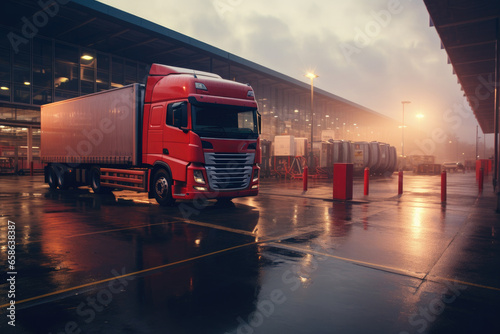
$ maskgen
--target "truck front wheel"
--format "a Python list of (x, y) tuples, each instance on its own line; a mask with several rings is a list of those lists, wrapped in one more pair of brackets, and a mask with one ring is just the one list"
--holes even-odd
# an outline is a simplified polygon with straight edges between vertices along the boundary
[(163, 206), (172, 206), (176, 200), (172, 198), (172, 179), (168, 173), (165, 170), (161, 169), (154, 174), (153, 183), (153, 193), (154, 197), (159, 204)]

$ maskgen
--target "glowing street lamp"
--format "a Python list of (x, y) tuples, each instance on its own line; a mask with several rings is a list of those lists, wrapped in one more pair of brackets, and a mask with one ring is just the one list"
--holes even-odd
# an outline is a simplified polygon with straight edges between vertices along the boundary
[[(304, 75), (310, 79), (311, 91), (311, 124), (314, 124), (314, 93), (313, 95), (314, 89), (314, 84), (313, 82), (315, 78), (318, 78), (318, 75), (317, 75), (312, 72), (310, 72)], [(311, 173), (314, 167), (313, 144), (313, 134), (314, 128), (315, 127), (311, 126), (311, 143), (310, 148), (311, 146), (310, 153), (310, 163)]]
[(95, 58), (91, 55), (87, 54), (83, 54), (81, 57), (81, 59), (88, 61), (92, 60)]

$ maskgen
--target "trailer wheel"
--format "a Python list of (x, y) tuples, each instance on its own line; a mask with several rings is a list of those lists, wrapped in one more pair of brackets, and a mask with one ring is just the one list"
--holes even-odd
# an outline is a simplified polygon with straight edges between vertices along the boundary
[(90, 172), (90, 184), (92, 189), (95, 194), (106, 194), (111, 192), (112, 188), (105, 187), (101, 186), (100, 173), (100, 169), (97, 167), (93, 167)]
[(57, 176), (55, 171), (53, 167), (51, 165), (49, 168), (48, 166), (47, 173), (48, 173), (47, 177), (49, 188), (52, 190), (56, 190), (58, 185)]
[(168, 173), (165, 170), (161, 169), (154, 174), (153, 183), (153, 193), (154, 197), (159, 204), (163, 206), (172, 206), (176, 200), (172, 198), (172, 179)]
[(67, 190), (70, 186), (71, 183), (69, 179), (70, 179), (70, 176), (67, 171), (63, 170), (62, 170), (59, 175), (58, 180), (58, 185), (60, 190)]

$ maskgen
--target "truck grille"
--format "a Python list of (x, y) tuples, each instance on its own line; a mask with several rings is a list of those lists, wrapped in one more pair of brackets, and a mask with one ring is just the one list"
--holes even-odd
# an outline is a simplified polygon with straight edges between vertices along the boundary
[(255, 153), (205, 153), (205, 162), (209, 185), (212, 190), (240, 190), (248, 188), (252, 174)]

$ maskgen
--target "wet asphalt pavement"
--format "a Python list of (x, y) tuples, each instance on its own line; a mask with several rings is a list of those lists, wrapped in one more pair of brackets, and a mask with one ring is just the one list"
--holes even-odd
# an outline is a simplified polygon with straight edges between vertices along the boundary
[[(353, 202), (331, 202), (331, 181), (311, 181), (308, 192), (302, 193), (302, 181), (262, 180), (260, 196), (233, 200), (233, 205), (221, 205), (213, 201), (180, 202), (173, 208), (160, 207), (143, 194), (121, 191), (108, 196), (97, 196), (87, 189), (50, 191), (41, 177), (0, 176), (0, 252), (2, 280), (0, 287), (0, 333), (381, 333), (500, 333), (500, 270), (499, 215), (493, 212), (494, 200), (489, 183), (479, 198), (474, 174), (448, 175), (448, 204), (441, 206), (439, 176), (405, 176), (404, 195), (397, 197), (397, 177), (373, 179), (369, 197), (362, 196), (362, 182), (355, 181)], [(15, 231), (15, 265), (8, 269), (8, 225)], [(15, 323), (8, 308), (11, 300), (15, 300)]]

